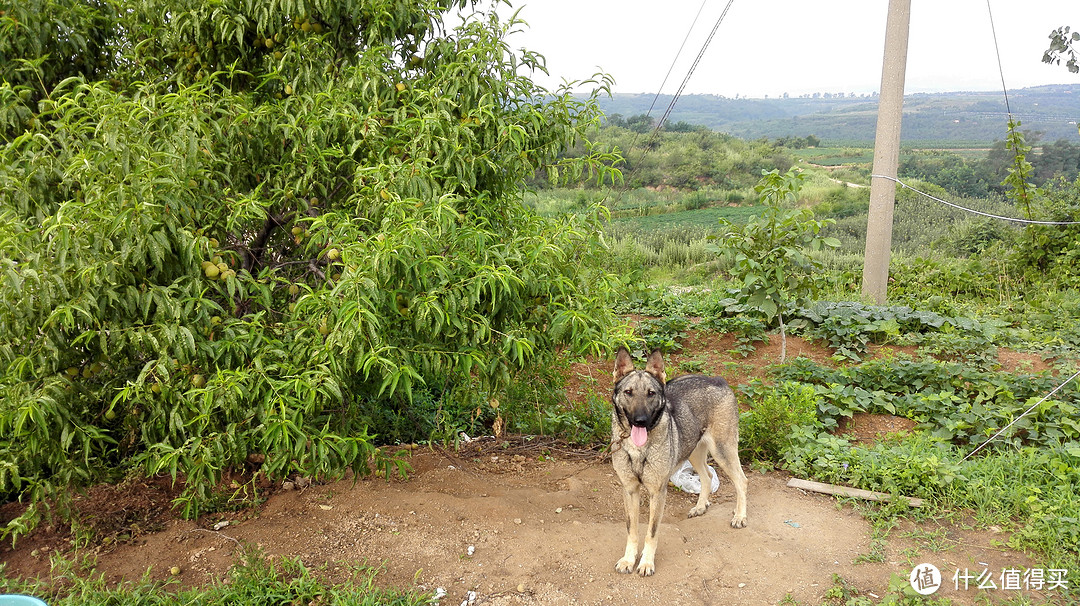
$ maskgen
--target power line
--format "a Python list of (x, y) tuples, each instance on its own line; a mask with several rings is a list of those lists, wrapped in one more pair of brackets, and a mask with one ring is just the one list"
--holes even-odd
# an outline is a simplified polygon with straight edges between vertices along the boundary
[[(703, 0), (693, 20), (662, 81), (655, 94), (648, 110), (645, 115), (650, 117), (657, 102), (663, 91), (664, 87), (674, 68), (691, 34), (695, 27), (708, 0)], [(640, 132), (636, 131), (627, 152), (628, 155), (636, 146)], [(642, 157), (643, 159), (645, 151), (643, 152)]]
[[(1008, 130), (1010, 138), (1014, 133), (1014, 129), (1020, 125), (1016, 121), (1015, 123), (1011, 110), (1000, 52), (992, 10), (990, 4), (990, 0), (986, 0), (988, 13), (997, 61), (999, 74), (1001, 79), (1004, 99), (1008, 116)], [(1013, 145), (1014, 157), (1013, 167), (1016, 174), (1023, 175), (1023, 157), (1018, 145)], [(1026, 201), (1028, 198), (1027, 185), (1026, 180), (1021, 178), (1019, 182), (1020, 197)], [(1030, 206), (1027, 211), (1030, 217)]]
[(894, 182), (901, 186), (927, 198), (956, 209), (966, 212), (990, 218), (1007, 221), (1025, 224), (1065, 226), (1074, 225), (1080, 225), (1080, 221), (1048, 221), (1030, 220), (996, 215), (961, 206), (934, 196), (910, 186), (897, 178), (885, 175), (872, 174), (870, 178), (877, 178), (886, 179)]
[(679, 48), (674, 57), (654, 98), (646, 115), (650, 116), (663, 90), (665, 85), (673, 70), (689, 38), (691, 33), (696, 25), (708, 0), (703, 0)]
[(664, 115), (658, 123), (654, 132), (659, 130), (666, 121), (681, 95), (690, 78), (698, 66), (703, 56), (714, 37), (720, 25), (728, 13), (732, 5), (734, 0), (729, 0), (721, 14), (714, 25), (709, 35), (704, 43), (670, 103)]
[(639, 157), (632, 170), (636, 170), (649, 150), (651, 141), (658, 135), (681, 96), (689, 80), (700, 63), (703, 56), (714, 37), (720, 25), (730, 10), (734, 0), (728, 0), (726, 6), (714, 25), (673, 97), (661, 119), (656, 124)]

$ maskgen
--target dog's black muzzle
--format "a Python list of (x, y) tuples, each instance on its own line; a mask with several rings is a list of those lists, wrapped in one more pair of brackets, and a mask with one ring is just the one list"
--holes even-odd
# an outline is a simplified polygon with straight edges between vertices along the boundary
[(646, 430), (651, 432), (660, 421), (666, 409), (666, 402), (661, 392), (660, 402), (658, 406), (650, 410), (644, 410), (634, 411), (632, 418), (626, 417), (625, 419), (629, 425), (645, 428)]

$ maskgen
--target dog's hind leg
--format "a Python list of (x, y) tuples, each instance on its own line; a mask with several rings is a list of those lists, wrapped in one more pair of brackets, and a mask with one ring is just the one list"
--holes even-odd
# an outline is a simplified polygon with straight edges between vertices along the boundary
[(704, 441), (700, 441), (688, 459), (701, 481), (701, 489), (696, 505), (688, 512), (688, 517), (694, 517), (702, 515), (706, 512), (710, 504), (709, 497), (711, 485), (711, 476), (708, 470), (707, 464), (709, 449), (709, 445)]
[(655, 564), (654, 560), (657, 547), (659, 526), (664, 512), (667, 488), (665, 479), (657, 491), (649, 487), (649, 520), (640, 561), (636, 571), (642, 576), (651, 576), (655, 571)]
[[(713, 443), (710, 450), (714, 459), (734, 485), (736, 500), (731, 526), (735, 528), (742, 528), (746, 526), (747, 506), (747, 490), (748, 482), (741, 465), (738, 454), (737, 448), (727, 448), (723, 445)], [(733, 443), (737, 444), (737, 438)]]
[(617, 563), (615, 567), (619, 573), (629, 573), (633, 571), (635, 562), (637, 558), (638, 549), (640, 502), (640, 486), (639, 482), (631, 488), (624, 485), (624, 502), (627, 520), (626, 524), (627, 530), (627, 540), (624, 555)]

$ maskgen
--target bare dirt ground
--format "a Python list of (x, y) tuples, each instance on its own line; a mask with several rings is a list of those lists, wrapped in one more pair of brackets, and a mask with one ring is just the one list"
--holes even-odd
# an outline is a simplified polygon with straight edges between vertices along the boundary
[[(661, 526), (656, 575), (646, 578), (614, 572), (626, 535), (621, 493), (609, 463), (600, 452), (563, 450), (551, 439), (518, 437), (504, 440), (480, 439), (455, 450), (414, 448), (409, 460), (413, 470), (408, 480), (365, 479), (312, 485), (292, 490), (275, 489), (259, 508), (185, 522), (169, 512), (169, 503), (175, 492), (166, 479), (95, 488), (78, 500), (86, 528), (95, 530), (81, 552), (96, 554), (96, 571), (110, 581), (177, 578), (185, 586), (223, 580), (246, 546), (255, 546), (271, 558), (291, 556), (334, 577), (357, 563), (376, 567), (378, 585), (446, 592), (441, 604), (538, 604), (775, 604), (789, 597), (801, 604), (820, 604), (837, 574), (863, 595), (883, 596), (893, 575), (907, 577), (914, 565), (928, 561), (943, 571), (946, 585), (935, 597), (950, 597), (960, 604), (975, 604), (979, 593), (952, 589), (953, 570), (994, 571), (1035, 566), (1025, 555), (1001, 548), (1008, 536), (995, 528), (975, 528), (960, 514), (948, 520), (906, 522), (885, 537), (876, 536), (854, 503), (786, 487), (787, 474), (747, 469), (750, 483), (748, 527), (736, 531), (728, 525), (734, 494), (724, 477), (706, 516), (685, 518), (696, 497), (671, 489)], [(50, 556), (72, 550), (69, 529), (44, 526), (15, 545), (0, 545), (6, 575), (48, 577)], [(705, 357), (706, 370), (732, 376), (733, 383), (758, 375), (776, 353), (776, 342), (733, 366), (701, 351), (724, 352), (724, 343), (706, 339), (691, 350)], [(569, 392), (611, 389), (608, 362), (575, 366)], [(863, 417), (848, 428), (860, 439), (909, 428), (901, 419)], [(798, 340), (788, 345), (789, 354), (826, 358), (829, 352)], [(1001, 590), (987, 594), (996, 601), (1010, 596)], [(1024, 596), (1041, 602), (1041, 596), (1028, 591)]]

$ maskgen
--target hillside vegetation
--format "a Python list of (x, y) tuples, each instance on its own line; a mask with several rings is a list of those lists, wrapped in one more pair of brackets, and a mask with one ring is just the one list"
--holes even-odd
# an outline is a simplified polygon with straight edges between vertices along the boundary
[[(747, 98), (735, 99), (711, 95), (682, 95), (672, 113), (669, 122), (685, 122), (748, 139), (817, 136), (832, 144), (867, 143), (873, 142), (876, 124), (877, 98), (835, 92), (804, 96), (765, 99)], [(1001, 92), (912, 93), (905, 97), (902, 139), (905, 143), (923, 146), (985, 146), (1002, 137), (1001, 129), (1007, 111)], [(1077, 143), (1077, 118), (1075, 108), (1080, 101), (1080, 85), (1049, 85), (1008, 91), (1012, 114), (1029, 130), (1042, 132), (1046, 141), (1066, 140)], [(633, 116), (647, 113), (656, 95), (624, 93), (600, 100), (600, 106), (607, 115)], [(671, 95), (660, 95), (656, 100), (656, 107), (668, 107)]]

